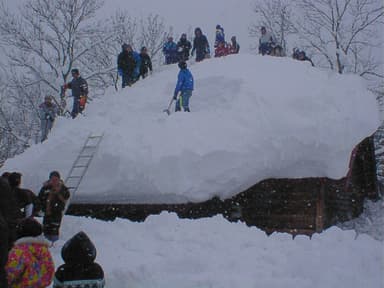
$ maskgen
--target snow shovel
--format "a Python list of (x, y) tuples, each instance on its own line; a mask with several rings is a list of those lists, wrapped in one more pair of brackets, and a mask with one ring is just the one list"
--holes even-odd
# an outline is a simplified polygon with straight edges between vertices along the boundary
[(174, 100), (173, 96), (168, 106), (168, 108), (163, 110), (163, 112), (167, 113), (168, 116), (169, 114), (170, 116), (171, 112), (170, 110)]

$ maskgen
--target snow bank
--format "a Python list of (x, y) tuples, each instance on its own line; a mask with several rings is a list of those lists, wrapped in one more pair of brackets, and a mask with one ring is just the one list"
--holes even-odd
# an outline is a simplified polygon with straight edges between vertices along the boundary
[(341, 178), (347, 173), (350, 152), (357, 143), (374, 132), (379, 124), (377, 104), (374, 96), (365, 88), (363, 80), (353, 75), (342, 75), (312, 67), (308, 64), (290, 59), (247, 55), (234, 55), (190, 65), (190, 69), (195, 78), (195, 90), (191, 99), (191, 113), (174, 113), (168, 116), (161, 111), (166, 108), (173, 93), (178, 71), (177, 65), (164, 67), (162, 71), (140, 81), (133, 87), (118, 91), (109, 90), (104, 96), (88, 105), (85, 117), (79, 116), (76, 120), (60, 118), (46, 142), (32, 147), (21, 155), (7, 161), (1, 170), (20, 171), (24, 176), (24, 186), (37, 191), (51, 170), (59, 170), (65, 178), (88, 135), (104, 133), (104, 137), (87, 173), (74, 198), (73, 202), (118, 203), (176, 203), (190, 201), (203, 201), (215, 196), (227, 198), (266, 178), (277, 177), (322, 177)]

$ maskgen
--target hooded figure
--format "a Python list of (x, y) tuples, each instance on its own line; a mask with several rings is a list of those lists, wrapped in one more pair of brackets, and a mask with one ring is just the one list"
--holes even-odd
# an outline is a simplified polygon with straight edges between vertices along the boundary
[(53, 288), (74, 287), (72, 288), (80, 287), (94, 287), (101, 288), (105, 286), (104, 274), (103, 270), (99, 264), (94, 262), (96, 257), (96, 249), (94, 245), (87, 235), (83, 232), (79, 232), (65, 243), (61, 251), (61, 256), (65, 263), (58, 268), (55, 275)]
[(119, 74), (122, 78), (122, 88), (125, 88), (126, 86), (130, 86), (133, 84), (134, 80), (134, 73), (136, 68), (138, 64), (132, 49), (131, 45), (125, 44), (125, 42), (122, 46), (122, 51), (118, 56), (117, 62), (118, 72)]
[(210, 53), (210, 49), (208, 41), (205, 35), (203, 35), (201, 29), (198, 27), (194, 30), (195, 36), (193, 43), (193, 47), (191, 53), (192, 57), (196, 49), (196, 62), (199, 62), (205, 59), (205, 58), (209, 58)]
[(49, 250), (49, 242), (42, 237), (42, 233), (43, 229), (40, 223), (32, 218), (27, 218), (18, 224), (17, 231), (19, 238), (15, 243), (8, 256), (8, 260), (6, 266), (8, 281), (8, 286), (14, 288), (40, 288), (47, 287), (51, 284), (55, 270), (53, 260)]
[(180, 40), (178, 41), (177, 46), (178, 60), (181, 61), (187, 61), (189, 58), (191, 47), (191, 42), (187, 40), (187, 36), (184, 32), (181, 36)]

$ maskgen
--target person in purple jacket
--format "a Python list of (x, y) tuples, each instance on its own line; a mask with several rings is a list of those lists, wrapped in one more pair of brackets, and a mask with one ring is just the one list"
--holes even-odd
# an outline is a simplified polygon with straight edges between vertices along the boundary
[[(189, 69), (187, 67), (187, 63), (184, 61), (182, 61), (178, 63), (178, 68), (179, 66), (180, 70), (178, 74), (178, 78), (174, 93), (173, 99), (176, 100), (175, 112), (180, 111), (182, 106), (185, 112), (190, 112), (189, 104), (189, 100), (192, 95), (192, 92), (194, 88), (194, 81), (193, 76)], [(179, 92), (180, 96), (178, 97)]]

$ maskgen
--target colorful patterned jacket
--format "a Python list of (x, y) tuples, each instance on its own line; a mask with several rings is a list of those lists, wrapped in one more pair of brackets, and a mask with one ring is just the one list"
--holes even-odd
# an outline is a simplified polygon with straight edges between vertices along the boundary
[(39, 288), (48, 287), (52, 282), (55, 270), (53, 259), (48, 248), (50, 243), (42, 237), (26, 237), (18, 239), (9, 253), (7, 263), (5, 268), (7, 273), (9, 288)]

